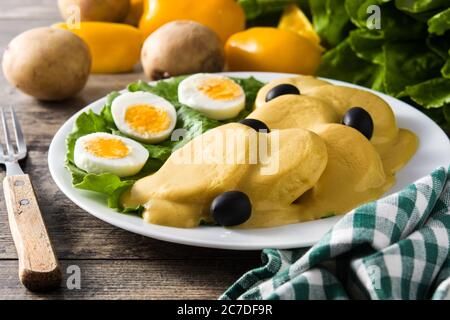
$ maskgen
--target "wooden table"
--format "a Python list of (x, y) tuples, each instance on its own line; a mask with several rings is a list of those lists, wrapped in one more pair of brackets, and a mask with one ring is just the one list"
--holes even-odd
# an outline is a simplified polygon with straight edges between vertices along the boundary
[[(59, 103), (42, 103), (17, 91), (6, 82), (4, 75), (0, 74), (0, 106), (12, 104), (16, 109), (24, 130), (29, 148), (29, 155), (23, 164), (23, 170), (31, 175), (45, 220), (57, 254), (62, 266), (65, 278), (60, 289), (48, 294), (34, 294), (23, 288), (18, 280), (17, 270), (18, 266), (17, 257), (10, 233), (3, 193), (0, 197), (0, 299), (184, 299), (215, 299), (244, 272), (259, 265), (259, 252), (242, 252), (199, 248), (167, 243), (147, 238), (116, 228), (93, 217), (75, 205), (61, 193), (51, 178), (47, 163), (47, 154), (50, 141), (60, 126), (80, 108), (112, 91), (124, 88), (128, 83), (144, 77), (140, 70), (132, 74), (91, 76), (83, 92), (75, 98)], [(54, 0), (18, 0), (0, 2), (0, 47), (1, 53), (13, 37), (30, 28), (50, 25), (60, 19)], [(68, 290), (66, 286), (67, 268), (70, 264), (81, 267), (81, 289)]]

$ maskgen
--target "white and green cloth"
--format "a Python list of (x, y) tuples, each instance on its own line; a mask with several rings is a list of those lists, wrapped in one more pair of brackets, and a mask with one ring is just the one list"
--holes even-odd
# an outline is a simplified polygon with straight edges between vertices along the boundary
[(318, 243), (308, 250), (304, 249), (281, 250), (265, 249), (262, 254), (263, 266), (247, 272), (222, 295), (220, 299), (450, 299), (450, 169), (438, 168), (434, 172), (395, 194), (359, 207), (343, 217)]

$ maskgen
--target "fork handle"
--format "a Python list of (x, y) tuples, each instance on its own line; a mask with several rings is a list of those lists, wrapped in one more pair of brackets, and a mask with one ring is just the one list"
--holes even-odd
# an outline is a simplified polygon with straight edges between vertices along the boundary
[(56, 257), (45, 226), (38, 204), (29, 175), (24, 174), (22, 175), (6, 176), (3, 182), (3, 185), (10, 228), (18, 255), (19, 263), (19, 278), (23, 285), (32, 291), (44, 291), (52, 289), (60, 285), (62, 277), (58, 261)]

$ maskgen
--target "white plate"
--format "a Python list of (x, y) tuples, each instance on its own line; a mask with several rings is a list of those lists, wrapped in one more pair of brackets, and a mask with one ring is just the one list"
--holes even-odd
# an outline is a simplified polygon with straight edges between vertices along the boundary
[[(76, 204), (94, 216), (115, 226), (136, 233), (161, 240), (183, 244), (206, 247), (241, 250), (253, 250), (265, 248), (290, 248), (311, 246), (319, 240), (341, 217), (336, 217), (266, 229), (232, 230), (220, 227), (203, 226), (191, 229), (185, 229), (161, 226), (145, 223), (142, 219), (137, 217), (118, 213), (107, 207), (105, 199), (95, 193), (76, 189), (72, 187), (70, 174), (64, 167), (64, 156), (66, 152), (65, 139), (72, 129), (75, 120), (81, 112), (85, 112), (89, 109), (99, 112), (105, 103), (105, 99), (100, 99), (81, 110), (67, 121), (56, 134), (50, 146), (48, 159), (50, 171), (54, 180), (63, 193)], [(450, 142), (445, 133), (428, 117), (416, 109), (403, 102), (389, 96), (358, 86), (338, 81), (328, 80), (333, 83), (367, 90), (378, 95), (390, 104), (397, 118), (399, 127), (407, 128), (416, 133), (420, 140), (420, 145), (417, 152), (411, 161), (397, 175), (397, 183), (387, 194), (394, 193), (440, 166), (448, 166), (450, 162)], [(267, 82), (277, 78), (292, 76), (288, 74), (266, 73), (224, 73), (231, 76), (246, 78), (252, 76), (263, 82)]]

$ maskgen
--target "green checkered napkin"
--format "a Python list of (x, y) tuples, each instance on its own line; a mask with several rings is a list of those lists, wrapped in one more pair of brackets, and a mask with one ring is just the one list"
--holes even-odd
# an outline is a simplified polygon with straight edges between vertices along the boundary
[(440, 168), (429, 175), (410, 185), (398, 193), (364, 205), (347, 214), (312, 248), (287, 250), (265, 249), (262, 254), (263, 266), (247, 272), (222, 295), (220, 299), (450, 299), (450, 169)]

